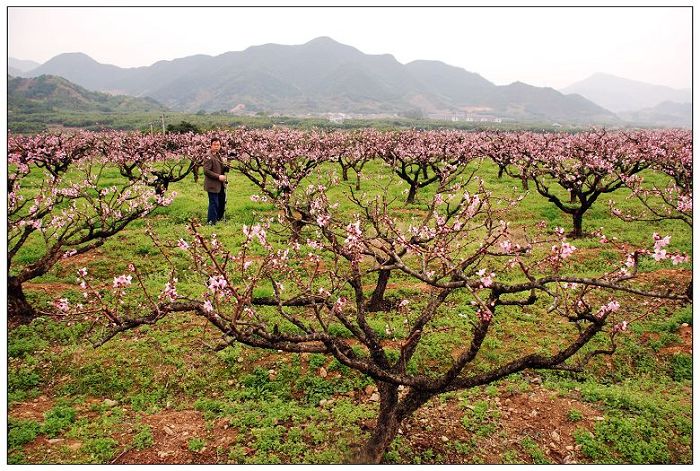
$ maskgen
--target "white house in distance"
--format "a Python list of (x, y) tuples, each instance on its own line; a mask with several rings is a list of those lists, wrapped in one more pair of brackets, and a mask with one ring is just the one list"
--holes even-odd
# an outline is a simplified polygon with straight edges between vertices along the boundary
[(346, 115), (343, 113), (329, 113), (328, 116), (328, 120), (336, 124), (342, 124), (346, 118)]

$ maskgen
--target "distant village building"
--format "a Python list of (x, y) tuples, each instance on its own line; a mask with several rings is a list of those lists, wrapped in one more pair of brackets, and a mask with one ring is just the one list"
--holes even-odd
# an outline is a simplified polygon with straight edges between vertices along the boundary
[(341, 124), (344, 122), (345, 118), (346, 117), (344, 113), (333, 113), (328, 115), (328, 118), (330, 122), (337, 124)]
[(229, 113), (241, 113), (245, 111), (246, 105), (241, 103), (238, 104), (229, 110)]

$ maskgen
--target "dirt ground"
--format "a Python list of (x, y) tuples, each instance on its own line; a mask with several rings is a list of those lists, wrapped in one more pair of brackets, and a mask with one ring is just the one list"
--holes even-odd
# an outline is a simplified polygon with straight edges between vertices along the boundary
[[(478, 449), (474, 453), (482, 458), (485, 463), (500, 463), (502, 451), (519, 450), (519, 443), (527, 436), (533, 439), (553, 463), (576, 463), (578, 451), (572, 434), (576, 427), (590, 429), (603, 413), (576, 399), (560, 397), (555, 393), (536, 386), (528, 393), (505, 393), (490, 402), (489, 411), (497, 410), (500, 416), (494, 436), (478, 437)], [(111, 436), (119, 443), (113, 464), (183, 464), (226, 463), (227, 457), (217, 453), (217, 448), (226, 450), (235, 444), (238, 431), (228, 427), (227, 419), (218, 419), (208, 425), (200, 412), (192, 410), (165, 410), (152, 414), (125, 412), (125, 426)], [(430, 449), (444, 457), (446, 463), (461, 463), (475, 456), (459, 454), (451, 444), (457, 441), (467, 442), (474, 436), (462, 426), (461, 419), (465, 412), (456, 399), (450, 399), (441, 404), (437, 399), (422, 408), (402, 426), (400, 433), (415, 453)], [(14, 405), (9, 413), (12, 418), (42, 420), (45, 412), (53, 407), (55, 401), (43, 395), (33, 400)], [(41, 436), (23, 448), (28, 460), (32, 455), (51, 456), (51, 449), (65, 446), (76, 451), (83, 445), (78, 439), (51, 439)], [(129, 447), (137, 430), (130, 423), (151, 426), (154, 444), (142, 451)], [(206, 440), (206, 447), (199, 451), (190, 451), (188, 441), (195, 437)], [(567, 412), (574, 408), (582, 412), (583, 419), (574, 423), (567, 420)], [(363, 391), (355, 396), (357, 402), (371, 402), (373, 396)], [(95, 398), (83, 405), (79, 414), (84, 417), (88, 407), (101, 401)], [(373, 421), (367, 421), (360, 426), (367, 431), (374, 427)], [(520, 451), (521, 458), (526, 461), (528, 456)]]
[[(462, 418), (473, 405), (461, 403), (454, 397), (441, 401), (436, 398), (420, 409), (402, 425), (399, 434), (415, 456), (428, 449), (444, 457), (443, 463), (474, 462), (475, 457), (487, 464), (503, 463), (504, 452), (517, 452), (517, 459), (523, 462), (532, 462), (522, 443), (528, 437), (533, 440), (551, 463), (572, 464), (586, 461), (574, 439), (574, 430), (581, 429), (592, 431), (596, 422), (603, 419), (603, 412), (578, 399), (575, 390), (565, 396), (543, 388), (537, 375), (530, 378), (529, 392), (511, 392), (501, 388), (496, 395), (479, 398), (487, 401), (492, 434), (477, 436), (462, 425)], [(226, 463), (228, 458), (216, 449), (227, 450), (235, 444), (238, 431), (228, 426), (228, 420), (223, 418), (207, 423), (200, 411), (167, 409), (151, 414), (138, 413), (124, 407), (124, 419), (111, 437), (119, 443), (112, 462), (120, 464), (185, 464)], [(23, 447), (28, 462), (35, 462), (32, 457), (47, 462), (62, 448), (77, 452), (83, 444), (78, 440), (69, 438), (48, 439), (42, 435)], [(45, 413), (55, 405), (55, 401), (48, 392), (30, 401), (13, 404), (9, 411), (9, 417), (16, 419), (43, 421)], [(682, 343), (665, 347), (659, 351), (658, 356), (692, 352), (692, 326), (684, 324), (678, 331)], [(151, 426), (154, 444), (143, 450), (132, 449), (133, 438), (137, 431), (137, 425)], [(357, 404), (375, 402), (377, 399), (373, 385), (349, 395)], [(79, 417), (89, 417), (99, 414), (89, 409), (105, 400), (93, 398), (78, 407)], [(467, 443), (476, 440), (474, 451), (466, 454), (457, 452), (454, 442)], [(201, 451), (191, 451), (188, 446), (189, 440), (196, 437), (205, 440), (206, 446)], [(372, 419), (359, 424), (368, 433), (376, 425)], [(581, 420), (571, 421), (567, 414), (573, 409), (581, 413)], [(321, 367), (318, 375), (331, 374)], [(646, 341), (659, 334), (649, 333)]]

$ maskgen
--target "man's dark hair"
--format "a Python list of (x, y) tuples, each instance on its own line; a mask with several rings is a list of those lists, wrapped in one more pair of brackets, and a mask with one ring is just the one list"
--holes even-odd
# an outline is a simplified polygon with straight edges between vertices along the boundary
[(214, 143), (215, 142), (219, 142), (221, 145), (221, 139), (217, 137), (213, 137), (212, 139), (211, 137), (210, 145)]

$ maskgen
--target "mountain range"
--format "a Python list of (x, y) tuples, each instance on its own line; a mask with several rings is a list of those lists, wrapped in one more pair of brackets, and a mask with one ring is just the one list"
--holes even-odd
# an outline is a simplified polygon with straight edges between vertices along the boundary
[[(298, 115), (312, 113), (399, 114), (450, 117), (485, 117), (521, 122), (623, 125), (623, 119), (597, 100), (595, 81), (588, 79), (561, 91), (517, 82), (502, 86), (496, 85), (478, 74), (437, 61), (420, 60), (402, 64), (389, 54), (371, 55), (322, 36), (302, 45), (266, 44), (215, 56), (197, 55), (156, 63), (147, 67), (125, 68), (99, 63), (83, 53), (60, 54), (40, 66), (21, 72), (23, 76), (57, 75), (88, 89), (107, 93), (152, 98), (173, 110), (190, 112), (230, 110)], [(685, 101), (686, 95), (674, 95), (630, 109), (650, 108), (664, 101)], [(20, 64), (11, 60), (7, 66), (19, 70)], [(644, 114), (647, 120), (653, 113)]]
[(677, 89), (619, 77), (610, 74), (596, 73), (584, 80), (575, 83), (561, 90), (564, 94), (577, 93), (615, 113), (628, 112), (654, 107), (664, 102), (689, 103), (693, 100), (691, 89)]

